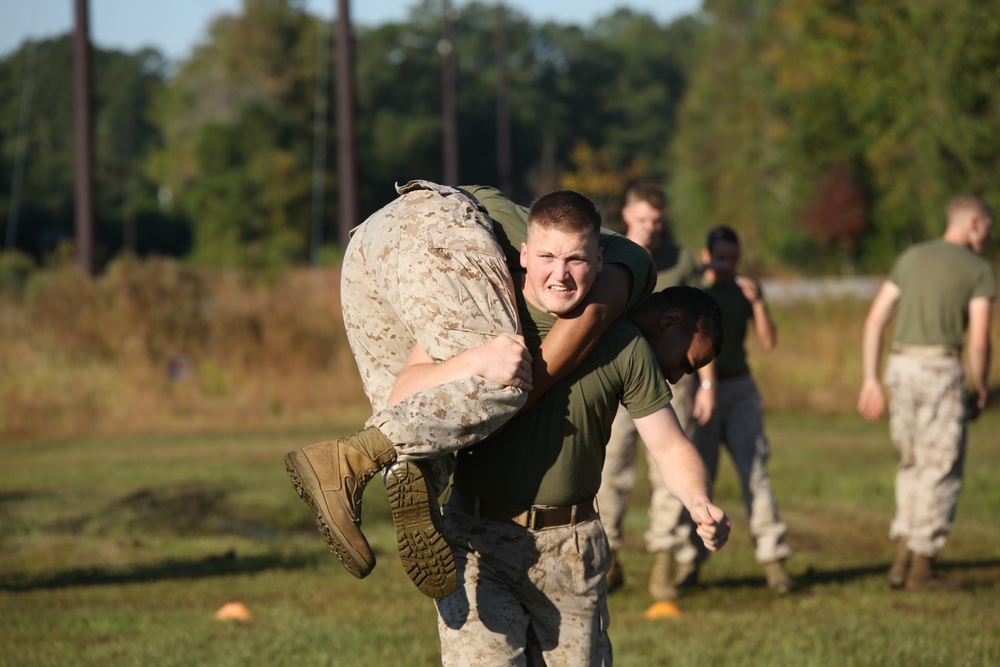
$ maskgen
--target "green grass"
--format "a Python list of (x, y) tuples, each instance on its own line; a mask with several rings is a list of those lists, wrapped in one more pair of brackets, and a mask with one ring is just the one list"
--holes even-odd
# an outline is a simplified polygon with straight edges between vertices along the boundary
[[(355, 429), (356, 421), (326, 430), (22, 442), (0, 444), (0, 665), (392, 665), (396, 667), (439, 664), (434, 605), (412, 588), (399, 565), (383, 488), (376, 482), (365, 496), (365, 528), (380, 560), (375, 572), (363, 582), (353, 579), (326, 550), (307, 511), (286, 480), (280, 457), (289, 449)], [(782, 599), (769, 593), (753, 557), (734, 473), (724, 457), (716, 495), (735, 521), (732, 542), (702, 569), (702, 586), (682, 600), (683, 618), (646, 621), (645, 577), (652, 559), (642, 550), (646, 488), (640, 485), (633, 497), (623, 555), (627, 586), (611, 597), (611, 634), (618, 665), (852, 665), (1000, 665), (1000, 523), (1000, 416), (991, 415), (972, 427), (966, 482), (953, 535), (943, 556), (944, 573), (960, 587), (942, 594), (890, 592), (883, 577), (892, 551), (886, 536), (891, 511), (895, 457), (884, 423), (870, 426), (857, 417), (768, 416), (772, 453), (770, 469), (795, 556), (788, 563), (801, 591)], [(216, 621), (212, 613), (230, 600), (244, 603), (254, 615), (249, 621)]]

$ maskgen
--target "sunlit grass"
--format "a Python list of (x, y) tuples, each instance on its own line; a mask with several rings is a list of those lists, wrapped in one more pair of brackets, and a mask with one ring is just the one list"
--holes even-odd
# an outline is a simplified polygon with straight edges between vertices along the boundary
[[(365, 530), (380, 560), (371, 577), (356, 581), (330, 556), (284, 474), (280, 456), (289, 449), (356, 429), (361, 417), (322, 429), (200, 435), (72, 439), (3, 444), (4, 470), (0, 512), (0, 665), (360, 665), (364, 664), (431, 665), (440, 663), (434, 606), (409, 584), (394, 552), (393, 531), (381, 484), (373, 483), (365, 497)], [(772, 445), (771, 473), (795, 555), (788, 563), (802, 590), (783, 599), (769, 593), (752, 551), (732, 466), (724, 456), (716, 495), (735, 521), (732, 542), (702, 569), (702, 586), (682, 599), (683, 618), (647, 622), (646, 576), (652, 560), (641, 545), (646, 519), (644, 474), (632, 499), (623, 554), (627, 586), (609, 600), (617, 665), (988, 665), (1000, 662), (1000, 626), (995, 601), (1000, 588), (1000, 486), (1000, 418), (992, 414), (972, 427), (967, 480), (953, 537), (943, 556), (944, 572), (960, 589), (936, 595), (890, 592), (883, 578), (892, 552), (887, 537), (895, 459), (885, 424), (870, 425), (857, 418), (768, 415), (767, 426)], [(216, 621), (212, 613), (230, 600), (243, 602), (254, 616), (248, 621)]]

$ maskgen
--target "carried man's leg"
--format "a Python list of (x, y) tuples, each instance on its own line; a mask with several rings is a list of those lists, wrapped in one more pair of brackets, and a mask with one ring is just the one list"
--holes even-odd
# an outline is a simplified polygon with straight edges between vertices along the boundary
[(286, 455), (286, 468), (298, 492), (315, 512), (322, 535), (346, 568), (361, 579), (375, 566), (375, 557), (360, 529), (361, 499), (366, 482), (376, 473), (391, 467), (386, 479), (403, 566), (420, 590), (433, 598), (448, 594), (456, 584), (451, 550), (441, 534), (433, 476), (442, 477), (443, 460), (435, 474), (423, 463), (475, 443), (490, 435), (525, 403), (525, 392), (474, 376), (420, 392), (387, 409), (387, 398), (412, 349), (418, 344), (435, 360), (449, 359), (464, 350), (485, 343), (502, 333), (518, 333), (515, 296), (504, 256), (493, 235), (491, 220), (475, 202), (452, 188), (414, 181), (399, 189), (402, 196), (369, 218), (355, 233), (344, 257), (341, 294), (345, 327), (374, 414), (362, 432), (339, 441), (320, 443)]

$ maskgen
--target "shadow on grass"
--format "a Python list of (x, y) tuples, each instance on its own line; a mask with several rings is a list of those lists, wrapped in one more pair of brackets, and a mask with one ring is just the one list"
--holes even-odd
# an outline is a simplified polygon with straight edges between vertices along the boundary
[(291, 556), (271, 555), (238, 557), (235, 552), (230, 551), (225, 553), (192, 560), (168, 560), (157, 563), (128, 568), (110, 567), (81, 568), (41, 574), (7, 573), (0, 575), (0, 590), (15, 592), (100, 585), (117, 585), (154, 582), (179, 579), (197, 579), (224, 576), (254, 574), (271, 570), (298, 570), (315, 566), (317, 556)]
[[(803, 590), (815, 585), (842, 584), (871, 577), (885, 577), (891, 563), (881, 564), (825, 570), (809, 566), (805, 572), (793, 576), (797, 589)], [(1000, 558), (994, 559), (941, 561), (936, 568), (940, 574), (946, 576), (978, 570), (1000, 569)], [(761, 575), (723, 579), (706, 582), (706, 586), (725, 589), (750, 588), (757, 588), (766, 586), (765, 578)], [(977, 578), (973, 579), (959, 578), (954, 581), (962, 588), (995, 587), (998, 577), (992, 576), (989, 580)]]

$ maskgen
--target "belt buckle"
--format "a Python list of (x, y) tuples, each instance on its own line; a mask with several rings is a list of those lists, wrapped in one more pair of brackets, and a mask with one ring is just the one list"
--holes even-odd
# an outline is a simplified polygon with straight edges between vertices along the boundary
[(527, 525), (527, 529), (532, 531), (537, 530), (536, 523), (538, 518), (541, 514), (536, 506), (531, 506), (528, 510)]

